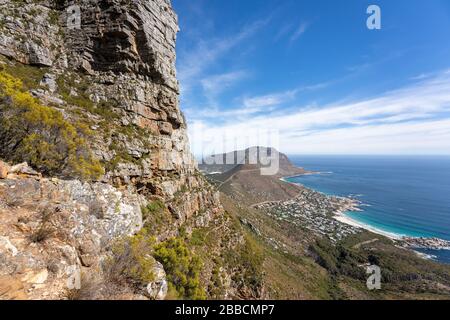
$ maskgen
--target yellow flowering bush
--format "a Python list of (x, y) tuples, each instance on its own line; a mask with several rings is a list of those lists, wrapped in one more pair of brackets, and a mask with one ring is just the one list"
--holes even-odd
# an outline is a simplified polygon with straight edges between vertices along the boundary
[(90, 134), (89, 129), (81, 124), (72, 124), (64, 118), (61, 112), (54, 108), (42, 105), (38, 100), (25, 90), (21, 80), (0, 69), (0, 156), (6, 159), (17, 162), (26, 161), (34, 168), (48, 175), (60, 175), (76, 177), (83, 179), (97, 179), (105, 172), (99, 161), (93, 157), (85, 138)]

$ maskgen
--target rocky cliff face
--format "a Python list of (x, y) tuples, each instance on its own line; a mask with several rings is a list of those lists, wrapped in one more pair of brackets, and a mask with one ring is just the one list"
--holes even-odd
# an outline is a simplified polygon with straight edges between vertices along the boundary
[[(185, 120), (179, 108), (178, 87), (175, 68), (175, 43), (178, 30), (177, 18), (168, 0), (137, 1), (119, 0), (86, 1), (0, 1), (1, 15), (0, 53), (21, 63), (41, 67), (45, 72), (37, 87), (32, 90), (33, 94), (45, 102), (55, 104), (64, 111), (66, 117), (74, 121), (81, 120), (89, 125), (95, 132), (90, 142), (96, 156), (105, 164), (106, 172), (103, 181), (113, 182), (115, 186), (134, 186), (141, 194), (156, 195), (169, 200), (181, 189), (201, 189), (205, 186), (202, 180), (196, 177), (197, 167), (189, 149)], [(199, 192), (195, 195), (186, 196), (184, 209), (171, 208), (178, 215), (191, 215), (200, 209), (219, 205), (214, 196)]]
[[(1, 297), (62, 298), (67, 283), (75, 270), (88, 269), (87, 274), (101, 270), (117, 239), (135, 234), (142, 228), (158, 243), (185, 233), (187, 237), (200, 228), (218, 228), (230, 231), (230, 220), (224, 216), (217, 193), (198, 172), (197, 165), (189, 149), (185, 120), (179, 108), (179, 90), (175, 67), (175, 45), (178, 28), (177, 19), (169, 0), (144, 0), (16, 1), (0, 0), (0, 70), (9, 75), (3, 79), (18, 79), (37, 102), (62, 114), (65, 122), (80, 125), (92, 153), (104, 168), (104, 174), (95, 181), (84, 182), (63, 170), (56, 177), (40, 176), (35, 170), (39, 165), (12, 167), (10, 163), (27, 160), (26, 154), (10, 155), (23, 141), (16, 140), (15, 135), (0, 140), (0, 156), (10, 164), (1, 163), (0, 200), (0, 293)], [(153, 263), (158, 280), (153, 279), (147, 290), (139, 284), (123, 294), (134, 297), (162, 298), (168, 292), (161, 265)], [(218, 297), (231, 296), (231, 275), (210, 263), (202, 271), (203, 285), (208, 286), (211, 275), (220, 276), (227, 287)], [(226, 241), (219, 236), (217, 246), (207, 254), (220, 256), (220, 250), (242, 242), (242, 237), (224, 231)], [(1, 84), (0, 118), (6, 118), (16, 98), (11, 98), (5, 84)], [(105, 287), (99, 297), (124, 297), (117, 294), (105, 294)], [(34, 130), (33, 134), (47, 137), (48, 133)], [(40, 153), (41, 158), (32, 160), (48, 160)]]

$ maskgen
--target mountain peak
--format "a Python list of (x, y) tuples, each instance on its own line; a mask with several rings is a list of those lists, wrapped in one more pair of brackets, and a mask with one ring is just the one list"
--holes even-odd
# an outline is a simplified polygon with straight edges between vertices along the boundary
[(253, 146), (245, 149), (233, 151), (227, 153), (214, 155), (206, 157), (199, 163), (199, 169), (206, 173), (225, 173), (231, 170), (253, 170), (271, 167), (276, 168), (271, 175), (280, 176), (279, 177), (306, 173), (304, 169), (294, 166), (287, 156), (283, 153), (279, 152), (276, 148), (263, 146)]

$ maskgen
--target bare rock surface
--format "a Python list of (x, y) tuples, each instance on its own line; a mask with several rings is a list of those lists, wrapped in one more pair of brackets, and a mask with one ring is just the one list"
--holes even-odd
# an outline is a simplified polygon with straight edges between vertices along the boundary
[[(101, 272), (101, 264), (114, 240), (123, 236), (134, 235), (142, 226), (141, 204), (146, 201), (139, 196), (124, 190), (120, 191), (107, 184), (101, 183), (92, 184), (54, 179), (36, 179), (32, 176), (28, 177), (22, 176), (0, 181), (0, 277), (4, 277), (3, 287), (5, 298), (56, 299), (64, 299), (68, 288), (67, 284), (75, 273), (85, 268), (90, 268), (91, 272)], [(20, 293), (21, 287), (25, 288), (25, 294)]]

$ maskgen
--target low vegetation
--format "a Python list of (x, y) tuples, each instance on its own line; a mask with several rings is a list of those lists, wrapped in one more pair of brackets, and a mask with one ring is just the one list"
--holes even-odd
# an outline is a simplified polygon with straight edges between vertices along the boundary
[(355, 251), (342, 245), (335, 246), (327, 238), (317, 240), (318, 241), (312, 245), (312, 250), (316, 255), (316, 259), (319, 264), (326, 269), (333, 275), (344, 275), (363, 280), (365, 277), (365, 270), (359, 266), (367, 262), (362, 256)]
[(202, 263), (200, 259), (189, 250), (184, 240), (180, 238), (172, 238), (160, 244), (155, 247), (154, 257), (160, 262), (162, 263), (167, 274), (167, 279), (176, 291), (179, 298), (198, 300), (206, 299), (206, 294), (204, 288), (201, 287), (199, 278), (202, 267)]
[[(416, 297), (433, 298), (448, 294), (448, 288), (450, 284), (450, 278), (448, 274), (448, 266), (443, 265), (417, 257), (408, 250), (395, 247), (389, 239), (366, 232), (348, 238), (336, 245), (323, 238), (312, 245), (311, 250), (317, 262), (331, 274), (331, 278), (335, 283), (335, 289), (341, 283), (355, 287), (358, 283), (360, 290), (373, 297), (384, 298), (388, 297), (395, 298), (411, 295)], [(381, 267), (382, 285), (382, 291), (376, 291), (370, 292), (366, 290), (365, 285), (367, 277), (365, 267), (368, 263)], [(358, 245), (369, 239), (377, 239), (372, 243), (368, 244), (367, 247)]]
[(155, 236), (164, 232), (173, 222), (172, 215), (161, 200), (158, 199), (151, 201), (145, 206), (141, 208), (144, 224), (144, 228), (149, 235)]
[(207, 230), (203, 228), (201, 228), (193, 230), (192, 234), (189, 240), (189, 244), (192, 246), (203, 246), (207, 244), (208, 243), (207, 234)]
[(30, 234), (30, 241), (34, 243), (39, 243), (43, 242), (49, 238), (50, 238), (54, 231), (51, 228), (44, 224), (42, 224), (34, 231)]
[(141, 285), (151, 282), (154, 278), (153, 270), (154, 264), (154, 260), (151, 255), (154, 244), (154, 239), (148, 236), (144, 230), (136, 235), (119, 241), (115, 244), (112, 250), (112, 255), (104, 265), (104, 272), (108, 280), (114, 283), (119, 283), (125, 280), (134, 285)]
[(243, 245), (236, 250), (229, 250), (225, 253), (224, 258), (225, 264), (234, 269), (233, 281), (237, 284), (239, 290), (242, 298), (247, 299), (254, 299), (259, 297), (263, 284), (263, 268), (264, 256), (263, 247), (250, 235), (245, 233), (245, 241)]
[(81, 178), (86, 180), (99, 178), (103, 173), (103, 169), (99, 161), (94, 158), (91, 152), (86, 139), (91, 134), (88, 127), (80, 123), (74, 125), (64, 118), (61, 112), (54, 108), (43, 105), (26, 90), (21, 80), (0, 69), (0, 156), (14, 162), (27, 162), (34, 168), (47, 175), (61, 175)]
[(143, 220), (145, 220), (151, 216), (152, 216), (159, 213), (163, 210), (165, 209), (165, 207), (164, 203), (160, 200), (155, 200), (151, 202), (146, 206), (142, 207), (142, 210)]
[(38, 226), (29, 236), (29, 240), (34, 243), (40, 243), (44, 242), (48, 239), (55, 233), (55, 229), (51, 223), (51, 219), (55, 212), (59, 212), (60, 208), (44, 207), (41, 213), (40, 221)]
[(163, 266), (166, 273), (169, 284), (169, 291), (168, 298), (173, 299), (184, 299), (199, 300), (206, 299), (206, 293), (200, 282), (200, 274), (203, 264), (200, 258), (189, 249), (184, 238), (179, 237), (169, 239), (156, 245), (156, 240), (144, 228), (135, 236), (129, 237), (117, 242), (113, 247), (111, 256), (104, 264), (104, 274), (108, 282), (118, 284), (126, 282), (137, 288), (141, 287), (154, 280), (154, 273), (153, 273), (155, 261), (160, 262)]
[(94, 274), (81, 273), (79, 287), (77, 288), (67, 289), (65, 296), (67, 300), (77, 301), (84, 300), (95, 300), (101, 288), (102, 284), (101, 280), (97, 278)]
[(35, 89), (40, 87), (40, 83), (45, 74), (50, 70), (46, 67), (36, 67), (24, 64), (19, 63), (8, 59), (0, 55), (0, 70), (12, 75), (22, 81), (23, 87), (27, 90)]

